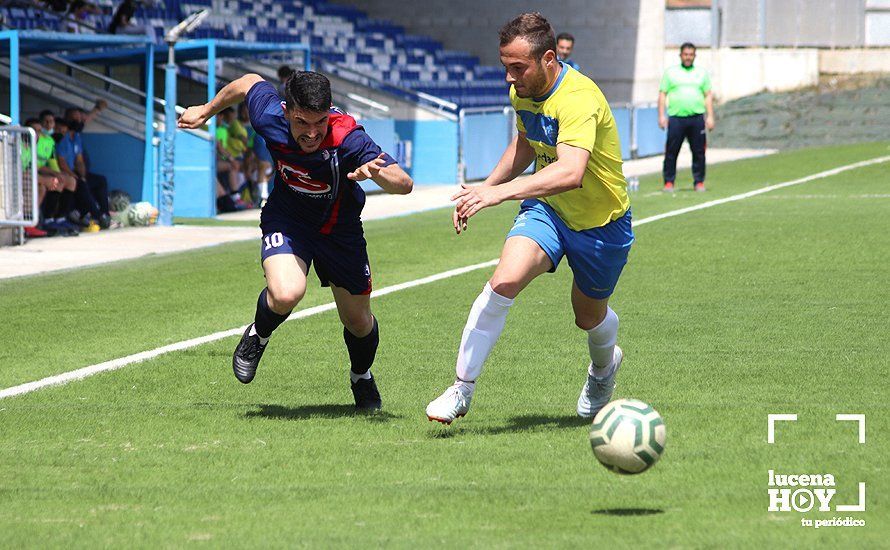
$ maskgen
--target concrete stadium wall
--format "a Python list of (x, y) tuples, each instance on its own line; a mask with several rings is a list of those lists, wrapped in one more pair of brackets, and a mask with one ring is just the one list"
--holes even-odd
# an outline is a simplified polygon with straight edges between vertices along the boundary
[(576, 37), (576, 44), (573, 59), (580, 64), (583, 72), (595, 80), (611, 102), (650, 101), (656, 97), (664, 38), (664, 0), (626, 0), (619, 2), (604, 0), (565, 0), (561, 2), (547, 2), (536, 0), (428, 0), (422, 2), (393, 2), (389, 0), (334, 0), (338, 3), (351, 5), (376, 17), (389, 19), (403, 26), (412, 33), (430, 36), (442, 42), (449, 49), (467, 51), (477, 56), (487, 65), (499, 65), (497, 30), (511, 18), (525, 11), (540, 11), (551, 23), (557, 32), (570, 32)]
[[(696, 63), (710, 72), (715, 100), (723, 102), (764, 91), (784, 91), (817, 84), (819, 76), (819, 49), (772, 49), (750, 48), (743, 49), (721, 48), (714, 55), (710, 49), (699, 48)], [(665, 50), (663, 62), (665, 68), (679, 63), (678, 49)]]
[(848, 74), (871, 73), (890, 73), (890, 48), (872, 48), (868, 49), (819, 50), (819, 70), (821, 74)]

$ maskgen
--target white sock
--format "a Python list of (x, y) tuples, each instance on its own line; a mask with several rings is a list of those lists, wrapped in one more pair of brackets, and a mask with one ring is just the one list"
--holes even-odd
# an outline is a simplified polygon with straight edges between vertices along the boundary
[(488, 282), (482, 292), (477, 298), (471, 308), (461, 341), (456, 366), (457, 379), (467, 382), (474, 382), (482, 372), (483, 365), (494, 346), (504, 327), (508, 311), (514, 300), (500, 295), (493, 291)]
[(607, 308), (606, 316), (600, 324), (588, 331), (588, 343), (591, 362), (589, 373), (597, 377), (609, 376), (613, 367), (613, 358), (619, 323), (618, 316), (611, 308)]
[(259, 186), (260, 195), (263, 200), (268, 199), (268, 183), (264, 181), (258, 184)]
[(249, 336), (253, 336), (255, 335), (259, 336), (260, 342), (260, 343), (264, 345), (268, 342), (269, 338), (265, 338), (258, 335), (257, 330), (256, 332), (255, 324), (251, 324), (251, 326), (249, 332)]
[(356, 382), (360, 379), (371, 379), (371, 374), (370, 370), (369, 370), (362, 374), (356, 374), (350, 370), (350, 378), (352, 383)]

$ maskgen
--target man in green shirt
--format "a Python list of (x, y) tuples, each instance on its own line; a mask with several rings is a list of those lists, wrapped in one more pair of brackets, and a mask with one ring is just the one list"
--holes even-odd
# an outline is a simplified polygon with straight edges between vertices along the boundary
[[(714, 120), (710, 78), (706, 71), (694, 65), (696, 47), (688, 42), (681, 45), (680, 52), (681, 64), (670, 67), (666, 70), (661, 81), (658, 103), (659, 119), (659, 127), (668, 129), (663, 167), (664, 191), (673, 191), (676, 174), (676, 166), (677, 156), (684, 140), (688, 139), (693, 158), (692, 169), (695, 191), (705, 191), (705, 167), (706, 130), (714, 129)], [(667, 116), (665, 116), (665, 106), (667, 102)]]

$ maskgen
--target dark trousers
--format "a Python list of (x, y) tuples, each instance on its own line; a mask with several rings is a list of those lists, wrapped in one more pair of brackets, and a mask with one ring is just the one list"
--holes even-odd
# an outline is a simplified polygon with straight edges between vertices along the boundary
[(109, 213), (108, 185), (105, 177), (101, 175), (92, 173), (88, 173), (85, 181), (79, 179), (76, 192), (77, 198), (77, 208), (83, 215), (90, 214), (97, 219), (100, 215)]
[(692, 154), (692, 172), (694, 182), (705, 182), (705, 163), (706, 135), (704, 115), (700, 114), (687, 117), (669, 117), (667, 137), (663, 167), (663, 177), (665, 182), (674, 182), (676, 177), (676, 164), (678, 155), (684, 140), (688, 140)]

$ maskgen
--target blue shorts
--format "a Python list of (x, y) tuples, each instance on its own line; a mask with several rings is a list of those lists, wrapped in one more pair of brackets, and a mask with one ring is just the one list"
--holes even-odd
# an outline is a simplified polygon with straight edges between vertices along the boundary
[(634, 237), (631, 225), (631, 214), (630, 209), (620, 218), (600, 227), (579, 231), (571, 230), (550, 206), (536, 199), (521, 202), (520, 210), (507, 237), (522, 236), (532, 239), (540, 246), (552, 261), (553, 267), (550, 271), (554, 272), (562, 257), (566, 256), (578, 287), (588, 297), (598, 299), (607, 298), (613, 293), (628, 256)]
[(345, 289), (353, 295), (371, 294), (372, 280), (368, 259), (366, 242), (360, 225), (355, 230), (325, 235), (304, 227), (285, 216), (276, 213), (268, 208), (263, 208), (260, 226), (263, 234), (261, 245), (261, 256), (262, 260), (277, 254), (292, 254), (302, 259), (310, 267), (313, 263), (322, 286), (334, 285)]

